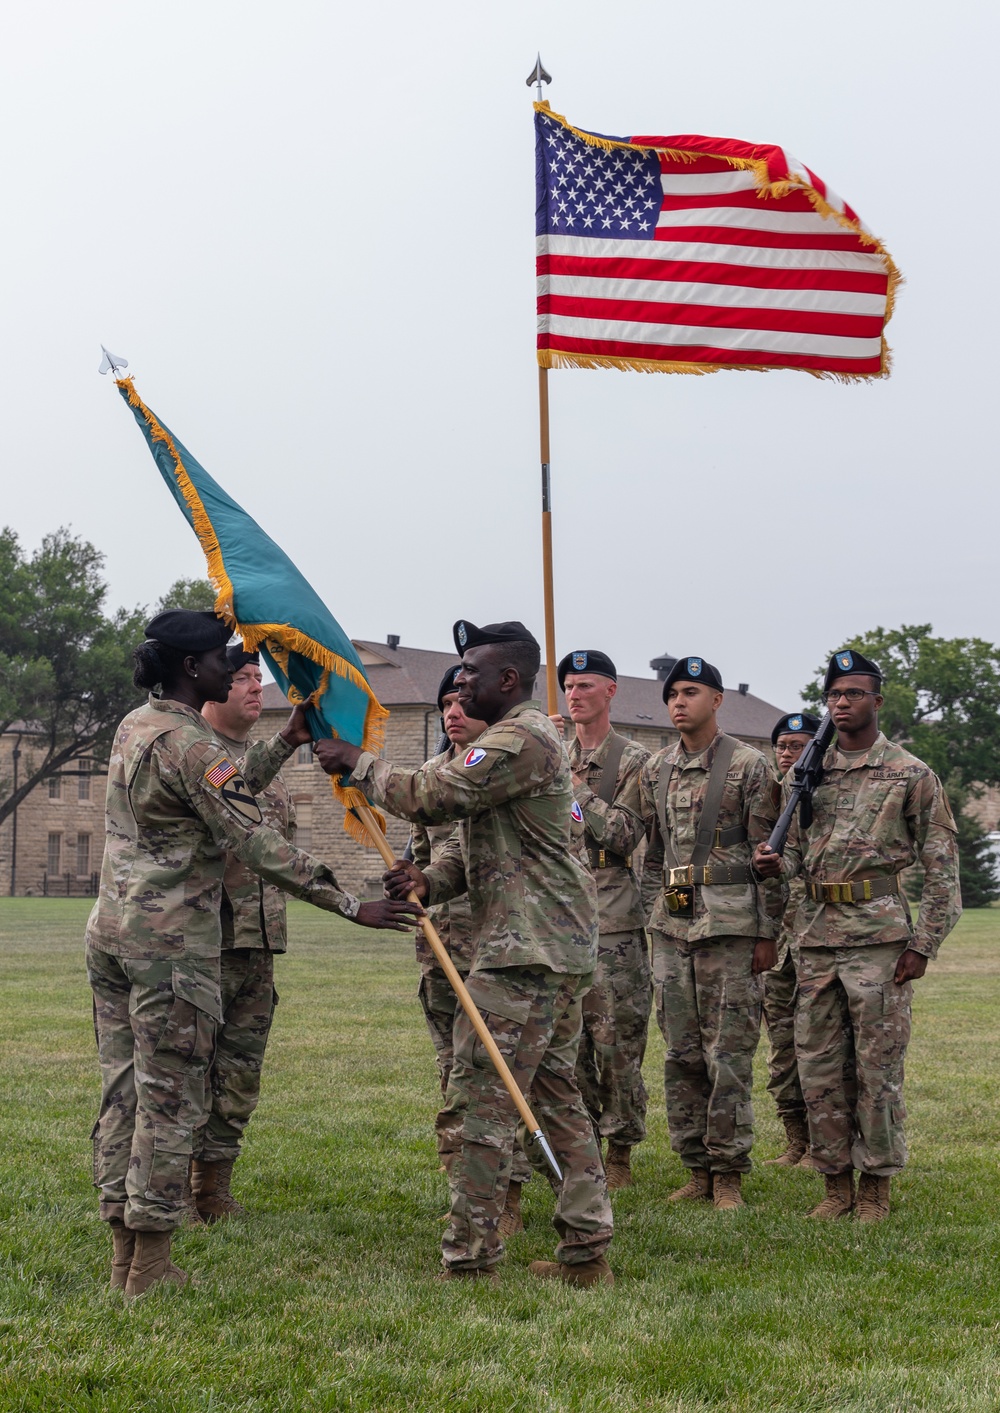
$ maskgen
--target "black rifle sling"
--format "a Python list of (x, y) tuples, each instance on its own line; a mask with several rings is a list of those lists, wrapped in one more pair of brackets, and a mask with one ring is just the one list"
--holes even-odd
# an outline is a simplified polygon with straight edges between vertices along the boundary
[[(716, 828), (729, 768), (738, 742), (728, 735), (722, 735), (710, 772), (695, 847), (689, 863), (696, 867), (705, 866), (715, 841)], [(661, 774), (657, 783), (656, 806), (658, 825), (663, 843), (666, 868), (681, 867), (667, 826), (666, 803), (673, 767), (672, 762)]]
[(613, 804), (616, 790), (618, 773), (622, 757), (628, 740), (612, 730), (610, 743), (602, 772), (597, 798), (609, 805)]

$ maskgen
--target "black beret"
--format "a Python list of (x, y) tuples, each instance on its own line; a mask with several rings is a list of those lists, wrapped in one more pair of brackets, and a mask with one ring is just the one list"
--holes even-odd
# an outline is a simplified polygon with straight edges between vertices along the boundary
[(538, 647), (537, 641), (524, 624), (518, 621), (512, 621), (490, 624), (479, 627), (465, 620), (460, 620), (454, 624), (453, 632), (456, 649), (461, 657), (467, 649), (489, 644), (508, 642), (529, 642)]
[(724, 690), (720, 674), (716, 668), (700, 656), (679, 657), (665, 679), (662, 692), (663, 700), (667, 701), (669, 688), (677, 681), (687, 681), (705, 684), (720, 692)]
[(437, 711), (444, 713), (444, 697), (456, 691), (455, 679), (461, 670), (461, 663), (448, 668), (441, 680), (437, 696)]
[(259, 666), (260, 656), (258, 651), (249, 652), (245, 651), (243, 643), (238, 642), (227, 647), (227, 659), (233, 671), (237, 672), (247, 665)]
[(195, 653), (204, 652), (227, 643), (231, 635), (231, 630), (214, 612), (171, 609), (159, 613), (145, 627), (145, 637), (175, 649)]
[(828, 691), (835, 680), (842, 676), (856, 674), (870, 675), (882, 682), (884, 678), (881, 668), (874, 662), (855, 649), (845, 649), (835, 653), (831, 658), (824, 679), (824, 692)]
[(808, 712), (786, 714), (779, 719), (772, 730), (771, 737), (771, 745), (776, 745), (778, 736), (784, 734), (800, 734), (811, 737), (817, 733), (820, 723), (820, 719)]
[(614, 663), (606, 654), (596, 650), (577, 650), (566, 655), (559, 663), (557, 669), (557, 677), (560, 688), (564, 690), (566, 675), (570, 673), (577, 674), (585, 673), (603, 676), (617, 682), (617, 673)]

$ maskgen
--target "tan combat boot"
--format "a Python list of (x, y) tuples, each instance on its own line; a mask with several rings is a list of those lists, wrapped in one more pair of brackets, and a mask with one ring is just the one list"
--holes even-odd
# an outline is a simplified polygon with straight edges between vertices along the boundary
[(689, 1172), (689, 1177), (686, 1184), (668, 1195), (668, 1201), (672, 1202), (684, 1200), (710, 1200), (712, 1196), (712, 1185), (710, 1172), (702, 1168), (691, 1168)]
[(785, 1116), (783, 1120), (786, 1133), (786, 1148), (779, 1157), (765, 1162), (765, 1166), (776, 1165), (774, 1166), (793, 1167), (798, 1166), (809, 1150), (809, 1140), (807, 1122), (796, 1116)]
[(485, 1281), (494, 1285), (499, 1284), (499, 1273), (494, 1267), (488, 1268), (447, 1268), (438, 1273), (435, 1278), (438, 1282), (456, 1281), (460, 1280), (471, 1281)]
[(850, 1216), (854, 1203), (854, 1183), (853, 1170), (848, 1170), (839, 1174), (824, 1174), (825, 1194), (823, 1201), (808, 1213), (808, 1217), (829, 1220)]
[(110, 1286), (111, 1290), (123, 1290), (126, 1285), (134, 1253), (136, 1234), (127, 1228), (122, 1221), (111, 1221), (110, 1225), (113, 1242), (113, 1253)]
[(230, 1182), (235, 1160), (212, 1162), (194, 1160), (191, 1166), (191, 1188), (197, 1210), (206, 1223), (211, 1223), (230, 1216), (242, 1216), (246, 1214), (245, 1208), (234, 1199), (230, 1192)]
[(630, 1165), (631, 1147), (609, 1142), (607, 1159), (605, 1164), (608, 1191), (613, 1192), (633, 1185), (634, 1180)]
[(181, 1226), (190, 1226), (205, 1225), (204, 1220), (199, 1212), (195, 1202), (192, 1187), (192, 1171), (194, 1163), (193, 1158), (189, 1165), (182, 1196), (183, 1216)]
[(583, 1288), (588, 1288), (598, 1285), (614, 1286), (614, 1277), (606, 1257), (602, 1256), (586, 1262), (569, 1265), (564, 1263), (553, 1261), (532, 1261), (529, 1266), (530, 1273), (539, 1279), (558, 1279), (567, 1284)]
[(135, 1246), (131, 1266), (125, 1287), (125, 1299), (134, 1299), (158, 1284), (186, 1285), (188, 1279), (187, 1274), (172, 1263), (170, 1256), (171, 1232), (146, 1232), (140, 1231), (135, 1234)]
[(862, 1173), (859, 1180), (855, 1208), (855, 1220), (867, 1223), (878, 1222), (888, 1217), (890, 1209), (890, 1190), (891, 1178), (887, 1176), (883, 1177)]
[(744, 1208), (746, 1204), (741, 1193), (741, 1180), (742, 1174), (738, 1172), (716, 1172), (713, 1178), (713, 1206), (718, 1211), (732, 1211)]
[(511, 1181), (508, 1186), (504, 1208), (501, 1214), (498, 1226), (498, 1234), (502, 1239), (506, 1239), (525, 1230), (521, 1207), (521, 1184)]

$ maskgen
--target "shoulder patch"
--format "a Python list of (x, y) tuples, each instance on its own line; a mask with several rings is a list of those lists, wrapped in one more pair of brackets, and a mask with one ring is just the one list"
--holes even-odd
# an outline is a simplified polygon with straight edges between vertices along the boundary
[(218, 789), (238, 773), (237, 767), (226, 758), (224, 758), (206, 772), (204, 778), (209, 784)]
[(472, 747), (468, 752), (464, 758), (463, 764), (467, 769), (476, 766), (484, 760), (486, 755), (486, 750), (476, 747)]
[(578, 823), (582, 823), (584, 819), (582, 808), (574, 798), (571, 809), (572, 818)]

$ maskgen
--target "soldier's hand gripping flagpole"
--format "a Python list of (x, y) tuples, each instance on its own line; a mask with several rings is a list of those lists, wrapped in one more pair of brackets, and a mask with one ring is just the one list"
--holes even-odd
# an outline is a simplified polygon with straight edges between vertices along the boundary
[[(519, 1087), (430, 919), (426, 915), (421, 918), (421, 927), (438, 963), (444, 972), (509, 1094), (530, 1135), (537, 1143), (557, 1180), (562, 1181), (562, 1172), (549, 1143)], [(395, 864), (394, 854), (369, 807), (359, 803), (354, 808), (357, 818), (361, 821), (389, 869)], [(420, 905), (415, 892), (411, 891), (408, 899)]]

